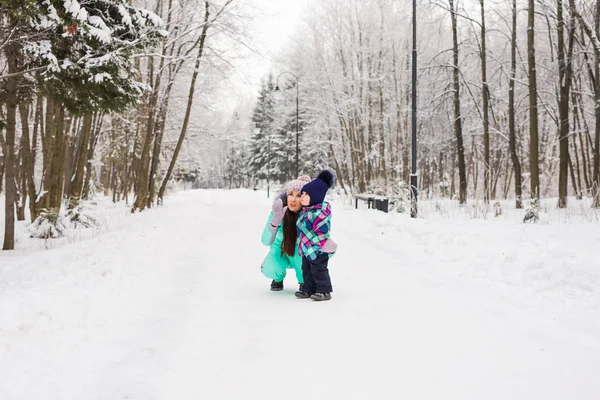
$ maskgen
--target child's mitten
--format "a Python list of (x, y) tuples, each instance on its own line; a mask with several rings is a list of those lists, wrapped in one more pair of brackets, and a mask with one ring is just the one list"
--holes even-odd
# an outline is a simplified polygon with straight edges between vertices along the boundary
[(337, 249), (337, 243), (335, 243), (332, 239), (328, 238), (322, 246), (320, 247), (320, 251), (324, 252), (325, 253), (335, 253)]

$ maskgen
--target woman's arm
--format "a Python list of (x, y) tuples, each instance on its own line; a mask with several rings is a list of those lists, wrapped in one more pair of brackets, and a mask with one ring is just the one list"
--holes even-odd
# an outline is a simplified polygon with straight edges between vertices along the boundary
[(269, 216), (267, 225), (265, 227), (261, 240), (263, 244), (267, 246), (271, 244), (275, 239), (278, 229), (281, 224), (284, 215), (287, 209), (287, 206), (284, 206), (285, 194), (283, 193), (277, 197), (273, 203), (272, 207), (272, 211)]
[(271, 225), (271, 222), (273, 215), (272, 211), (268, 218), (267, 223), (264, 228), (262, 233), (261, 240), (262, 244), (266, 246), (270, 246), (273, 242), (274, 241), (279, 227), (273, 227), (275, 226)]

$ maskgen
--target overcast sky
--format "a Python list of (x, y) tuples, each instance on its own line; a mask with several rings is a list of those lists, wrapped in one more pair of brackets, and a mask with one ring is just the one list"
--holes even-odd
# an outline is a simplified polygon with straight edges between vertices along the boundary
[(278, 73), (277, 66), (273, 65), (271, 56), (275, 55), (281, 47), (289, 43), (290, 37), (299, 26), (307, 0), (246, 0), (256, 7), (256, 11), (259, 16), (254, 22), (254, 37), (252, 41), (252, 46), (262, 53), (255, 55), (249, 59), (242, 62), (238, 72), (242, 90), (251, 93), (255, 93), (263, 77), (271, 70), (274, 74)]

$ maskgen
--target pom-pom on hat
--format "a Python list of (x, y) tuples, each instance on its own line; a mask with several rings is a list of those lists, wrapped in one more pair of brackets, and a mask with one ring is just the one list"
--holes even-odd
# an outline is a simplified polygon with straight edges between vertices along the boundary
[(310, 200), (309, 207), (319, 203), (323, 202), (328, 189), (332, 187), (335, 181), (334, 176), (332, 172), (328, 170), (322, 170), (315, 179), (304, 185), (301, 190), (306, 193), (310, 196)]
[(294, 180), (290, 181), (286, 186), (286, 192), (289, 196), (292, 192), (300, 192), (303, 186), (309, 182), (311, 180), (309, 176), (303, 175)]

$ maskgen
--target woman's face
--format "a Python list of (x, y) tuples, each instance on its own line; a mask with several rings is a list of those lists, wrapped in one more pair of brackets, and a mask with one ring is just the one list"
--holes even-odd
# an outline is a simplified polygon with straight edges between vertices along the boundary
[(299, 212), (302, 207), (300, 200), (300, 192), (296, 191), (295, 191), (288, 194), (287, 199), (287, 205), (288, 209), (294, 212)]

